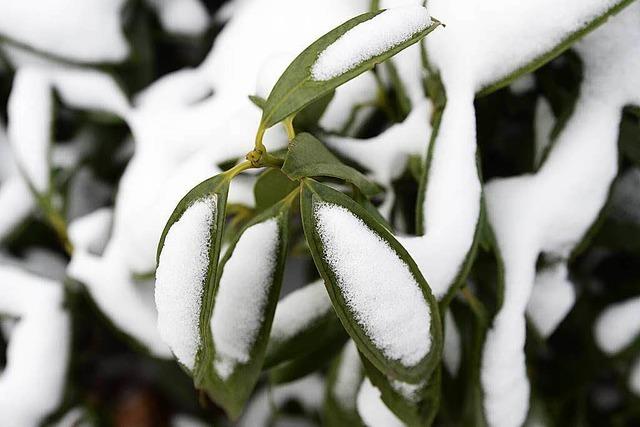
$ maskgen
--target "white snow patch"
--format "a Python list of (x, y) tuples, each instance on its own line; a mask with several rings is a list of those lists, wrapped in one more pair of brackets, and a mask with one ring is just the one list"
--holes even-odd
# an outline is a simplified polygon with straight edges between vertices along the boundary
[(18, 71), (14, 79), (11, 93), (8, 103), (8, 114), (9, 122), (8, 129), (9, 139), (17, 162), (31, 185), (40, 193), (46, 193), (49, 188), (50, 173), (49, 160), (49, 150), (51, 142), (52, 113), (53, 105), (52, 92), (44, 74), (36, 69), (26, 68)]
[(532, 290), (526, 310), (528, 316), (540, 334), (545, 338), (551, 335), (566, 316), (574, 305), (576, 298), (575, 290), (573, 285), (568, 279), (567, 265), (561, 262), (553, 266), (544, 269), (536, 274), (535, 282)]
[(405, 425), (385, 404), (382, 400), (380, 391), (366, 378), (363, 382), (358, 393), (357, 402), (357, 410), (362, 420), (367, 427), (404, 427)]
[(148, 3), (155, 8), (159, 16), (161, 24), (166, 31), (175, 34), (181, 35), (196, 36), (201, 34), (207, 29), (209, 21), (208, 12), (200, 0), (148, 0)]
[(555, 117), (548, 101), (542, 97), (537, 100), (534, 118), (534, 138), (535, 145), (534, 162), (535, 168), (539, 167), (542, 162), (545, 153), (551, 143), (551, 133), (555, 124)]
[(358, 393), (363, 377), (363, 369), (357, 347), (353, 341), (349, 340), (345, 346), (341, 353), (339, 364), (332, 390), (333, 395), (339, 405), (344, 409), (348, 411), (354, 411), (356, 408), (356, 402)]
[(276, 308), (270, 336), (270, 340), (282, 342), (295, 336), (301, 332), (307, 327), (329, 313), (332, 309), (331, 303), (322, 280), (318, 280), (289, 294), (279, 302)]
[[(524, 421), (528, 409), (529, 389), (524, 357), (525, 329), (524, 314), (535, 279), (535, 265), (540, 252), (565, 260), (597, 217), (606, 200), (610, 186), (617, 173), (618, 161), (617, 138), (622, 109), (626, 105), (640, 103), (640, 47), (636, 42), (640, 37), (640, 4), (633, 3), (603, 26), (587, 36), (575, 46), (584, 63), (584, 79), (573, 114), (556, 140), (546, 160), (535, 174), (494, 180), (485, 186), (488, 218), (494, 231), (504, 265), (505, 284), (503, 304), (487, 337), (482, 360), (482, 384), (485, 396), (484, 405), (489, 424), (497, 426), (519, 424)], [(576, 19), (585, 11), (591, 10), (590, 16), (611, 6), (612, 2), (570, 2), (572, 13), (559, 19), (554, 9), (554, 20)], [(526, 33), (537, 25), (527, 26)], [(615, 69), (606, 64), (617, 63)]]
[(374, 57), (382, 54), (401, 44), (431, 25), (431, 19), (426, 8), (419, 6), (406, 6), (385, 10), (371, 19), (360, 24), (349, 30), (319, 54), (318, 58), (311, 68), (312, 79), (319, 81), (326, 81), (343, 74), (355, 68), (360, 64)]
[(22, 426), (39, 425), (47, 415), (57, 408), (62, 401), (69, 354), (70, 336), (70, 321), (68, 313), (63, 309), (63, 286), (59, 283), (32, 275), (16, 267), (3, 265), (0, 269), (0, 313), (19, 319), (13, 327), (7, 350), (7, 364), (0, 374), (0, 424)]
[(4, 1), (0, 3), (0, 34), (13, 40), (54, 55), (81, 62), (120, 62), (128, 56), (129, 48), (122, 29), (121, 11), (126, 0), (49, 0), (45, 1), (35, 0), (22, 0), (18, 1)]
[(279, 241), (279, 225), (275, 217), (250, 227), (243, 233), (224, 267), (215, 299), (215, 303), (211, 320), (211, 328), (216, 354), (214, 366), (220, 377), (225, 380), (232, 374), (237, 364), (248, 362), (251, 350), (256, 340), (263, 321), (277, 261)]
[(462, 346), (460, 333), (454, 318), (449, 309), (445, 313), (445, 323), (444, 321), (445, 330), (443, 348), (443, 360), (446, 368), (450, 375), (456, 376), (460, 366), (462, 354)]
[(640, 296), (609, 306), (601, 313), (596, 322), (594, 329), (596, 341), (599, 347), (608, 354), (614, 354), (619, 352), (630, 345), (640, 333)]
[(406, 366), (413, 366), (425, 357), (431, 348), (430, 326), (431, 318), (429, 308), (419, 285), (409, 268), (387, 242), (374, 233), (363, 221), (341, 206), (323, 202), (314, 203), (314, 212), (323, 246), (323, 255), (336, 277), (340, 291), (355, 319), (376, 347), (388, 358), (399, 361)]
[(168, 232), (162, 249), (156, 274), (155, 299), (158, 312), (158, 327), (161, 337), (169, 346), (180, 362), (190, 370), (194, 368), (196, 355), (200, 347), (200, 315), (202, 299), (209, 263), (209, 253), (211, 242), (211, 229), (215, 225), (217, 213), (217, 197), (215, 194), (196, 201), (188, 207), (179, 220), (172, 225)]
[(536, 85), (535, 79), (533, 74), (526, 74), (521, 76), (511, 83), (509, 87), (512, 93), (516, 95), (523, 95), (535, 89), (535, 83)]

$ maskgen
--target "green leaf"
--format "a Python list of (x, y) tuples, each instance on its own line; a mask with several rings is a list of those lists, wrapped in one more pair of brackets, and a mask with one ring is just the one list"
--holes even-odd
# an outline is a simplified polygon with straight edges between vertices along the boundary
[[(203, 339), (205, 351), (200, 360), (195, 378), (196, 386), (205, 390), (211, 399), (223, 408), (231, 419), (235, 419), (239, 416), (246, 401), (250, 396), (259, 378), (263, 363), (274, 313), (281, 286), (287, 249), (288, 219), (291, 200), (283, 200), (248, 223), (228, 248), (217, 272), (215, 292), (208, 296), (213, 305), (202, 322), (206, 330)], [(215, 327), (210, 320), (215, 319), (216, 306), (225, 269), (233, 268), (238, 271), (238, 265), (228, 263), (239, 250), (239, 242), (255, 227), (263, 224), (274, 219), (277, 224), (277, 235), (278, 243), (274, 253), (268, 254), (253, 253), (249, 254), (239, 253), (241, 259), (251, 260), (261, 256), (272, 257), (275, 263), (274, 271), (268, 281), (263, 284), (266, 298), (255, 339), (250, 344), (249, 356), (247, 361), (229, 358), (222, 347), (217, 350), (213, 332)], [(265, 274), (260, 270), (251, 273), (252, 268), (260, 268), (249, 262), (243, 267), (243, 276), (247, 274)], [(241, 306), (247, 301), (237, 301), (237, 310), (248, 310)], [(232, 368), (227, 368), (229, 360), (233, 361)], [(252, 247), (248, 250), (256, 250)]]
[(300, 184), (291, 180), (278, 169), (272, 169), (268, 169), (259, 175), (254, 186), (255, 207), (257, 212), (264, 211), (275, 204), (286, 196)]
[(261, 123), (264, 128), (268, 128), (297, 112), (315, 100), (324, 96), (346, 82), (371, 69), (377, 64), (381, 63), (404, 49), (417, 42), (437, 27), (440, 23), (434, 20), (433, 24), (424, 30), (415, 34), (405, 41), (389, 49), (383, 53), (366, 60), (350, 70), (338, 76), (326, 81), (315, 81), (311, 74), (311, 69), (320, 54), (349, 30), (360, 24), (373, 18), (384, 11), (376, 11), (363, 14), (348, 21), (322, 36), (308, 47), (289, 65), (272, 90), (265, 104)]
[(265, 99), (255, 95), (249, 95), (248, 97), (251, 102), (256, 106), (262, 110), (264, 108), (266, 101)]
[(298, 180), (305, 177), (316, 177), (321, 176), (342, 179), (355, 185), (367, 196), (371, 196), (379, 193), (383, 190), (376, 184), (367, 179), (364, 175), (352, 167), (348, 166), (343, 163), (325, 147), (325, 145), (309, 133), (300, 133), (289, 143), (289, 150), (281, 170), (290, 178), (294, 180)]
[[(417, 383), (429, 377), (439, 362), (442, 348), (442, 328), (437, 303), (420, 271), (411, 257), (384, 225), (379, 223), (367, 210), (345, 195), (329, 187), (309, 179), (304, 179), (301, 197), (301, 207), (304, 232), (316, 266), (324, 281), (335, 310), (343, 325), (356, 344), (359, 350), (374, 366), (388, 377), (411, 383)], [(398, 360), (388, 358), (366, 333), (363, 325), (356, 320), (356, 315), (347, 304), (336, 273), (328, 260), (319, 230), (315, 210), (321, 204), (333, 205), (345, 209), (364, 224), (372, 234), (371, 238), (382, 240), (408, 269), (411, 275), (420, 288), (421, 293), (428, 307), (430, 318), (430, 327), (429, 331), (431, 346), (423, 358), (411, 366), (406, 366)], [(376, 271), (377, 266), (382, 260), (370, 258), (370, 269)], [(331, 257), (340, 258), (341, 254), (332, 254)]]
[(298, 130), (307, 131), (312, 130), (318, 127), (318, 123), (335, 95), (335, 91), (332, 91), (316, 100), (296, 114), (294, 121), (294, 128)]

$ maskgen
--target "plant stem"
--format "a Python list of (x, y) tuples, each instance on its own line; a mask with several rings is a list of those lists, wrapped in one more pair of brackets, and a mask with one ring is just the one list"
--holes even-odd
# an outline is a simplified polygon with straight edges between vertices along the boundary
[(244, 171), (253, 167), (254, 167), (251, 161), (247, 160), (243, 162), (236, 165), (230, 169), (223, 173), (227, 176), (227, 177), (230, 181), (232, 179), (240, 173)]
[(46, 220), (54, 231), (67, 255), (71, 256), (73, 253), (73, 246), (68, 237), (66, 221), (58, 211), (53, 207), (49, 197), (38, 197), (38, 201)]
[(283, 121), (283, 124), (286, 130), (287, 134), (288, 140), (291, 141), (294, 139), (296, 135), (295, 130), (293, 126), (293, 121), (294, 117), (293, 115), (288, 117)]

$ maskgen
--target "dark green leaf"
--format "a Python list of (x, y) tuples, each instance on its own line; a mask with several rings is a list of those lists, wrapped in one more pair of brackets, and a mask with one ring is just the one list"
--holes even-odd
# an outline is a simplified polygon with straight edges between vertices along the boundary
[[(384, 225), (379, 223), (367, 210), (345, 195), (329, 187), (309, 179), (304, 179), (301, 199), (301, 208), (304, 231), (316, 266), (324, 280), (335, 310), (343, 325), (358, 347), (361, 353), (388, 377), (411, 383), (416, 383), (428, 378), (439, 362), (442, 346), (442, 329), (437, 304), (424, 278), (413, 260)], [(326, 203), (344, 208), (364, 223), (375, 236), (387, 244), (398, 257), (407, 267), (415, 280), (419, 285), (430, 313), (430, 333), (431, 347), (425, 356), (418, 362), (412, 366), (403, 365), (399, 360), (390, 359), (384, 355), (382, 349), (378, 348), (366, 333), (363, 326), (356, 320), (355, 315), (347, 305), (336, 275), (326, 258), (325, 250), (318, 229), (315, 210), (319, 203)], [(370, 259), (370, 268), (374, 269), (381, 260)], [(332, 256), (340, 257), (339, 253)]]
[(330, 103), (335, 95), (335, 91), (331, 91), (331, 92), (318, 99), (300, 111), (294, 118), (294, 128), (297, 130), (308, 131), (318, 127), (318, 123)]
[[(198, 369), (195, 378), (196, 386), (205, 390), (212, 400), (222, 407), (227, 413), (230, 418), (235, 419), (239, 416), (246, 401), (250, 396), (258, 380), (262, 367), (273, 317), (281, 285), (287, 249), (287, 236), (290, 201), (283, 201), (258, 216), (246, 225), (244, 229), (231, 244), (220, 264), (216, 278), (216, 288), (212, 295), (208, 295), (212, 307), (208, 307), (207, 316), (201, 321), (205, 328), (203, 339), (205, 351), (199, 361)], [(261, 322), (254, 341), (249, 352), (249, 360), (245, 362), (236, 360), (229, 376), (221, 375), (216, 363), (226, 359), (217, 351), (210, 327), (220, 286), (220, 282), (228, 262), (236, 251), (238, 243), (248, 230), (252, 227), (272, 219), (276, 219), (278, 226), (278, 245), (275, 254), (253, 254), (252, 257), (271, 256), (275, 257), (275, 269), (270, 281), (265, 287), (267, 297)], [(243, 301), (238, 301), (237, 309), (242, 310)], [(245, 268), (250, 270), (253, 264), (249, 263)]]
[(399, 44), (383, 53), (361, 63), (345, 73), (326, 81), (317, 81), (312, 78), (311, 69), (320, 53), (355, 26), (371, 19), (383, 11), (376, 11), (363, 14), (348, 21), (324, 35), (309, 46), (289, 65), (272, 90), (266, 102), (261, 122), (263, 127), (268, 128), (297, 112), (315, 100), (329, 93), (341, 85), (370, 69), (423, 38), (440, 24), (435, 21), (432, 25), (423, 31), (417, 33), (404, 42)]
[[(355, 405), (359, 388), (364, 377), (364, 370), (360, 362), (359, 354), (353, 355), (351, 353), (353, 342), (348, 342), (341, 354), (336, 358), (332, 364), (327, 377), (323, 415), (323, 425), (330, 427), (341, 427), (345, 426), (364, 427), (363, 422), (357, 412)], [(344, 402), (345, 396), (337, 396), (335, 387), (339, 382), (339, 377), (345, 370), (349, 370), (348, 375), (352, 375), (354, 368), (348, 359), (354, 356), (358, 358), (358, 362), (357, 371), (355, 377), (355, 387), (352, 395), (349, 396), (351, 402)], [(343, 389), (340, 393), (344, 393)]]
[(337, 178), (342, 179), (355, 185), (367, 196), (371, 196), (380, 193), (382, 190), (378, 185), (370, 181), (361, 173), (355, 169), (343, 163), (325, 147), (323, 143), (308, 133), (301, 133), (290, 143), (289, 150), (281, 170), (292, 179), (296, 180), (305, 177), (316, 177), (320, 176)]

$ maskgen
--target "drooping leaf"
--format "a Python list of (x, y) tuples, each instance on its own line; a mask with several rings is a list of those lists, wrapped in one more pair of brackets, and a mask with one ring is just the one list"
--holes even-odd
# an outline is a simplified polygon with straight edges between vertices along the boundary
[(382, 190), (378, 185), (370, 181), (361, 173), (355, 169), (343, 163), (325, 147), (325, 145), (312, 135), (307, 133), (300, 133), (290, 143), (288, 152), (281, 170), (293, 180), (305, 177), (316, 177), (320, 176), (337, 178), (342, 179), (355, 185), (367, 196), (371, 196), (380, 193)]
[(206, 327), (204, 342), (204, 350), (195, 379), (197, 387), (204, 389), (213, 400), (223, 408), (232, 419), (237, 419), (257, 382), (262, 368), (274, 313), (281, 285), (287, 249), (288, 214), (291, 200), (283, 200), (249, 222), (230, 245), (217, 271), (215, 291), (209, 296), (211, 306), (202, 322)]
[(227, 196), (229, 188), (229, 179), (223, 173), (206, 180), (195, 187), (184, 196), (173, 211), (162, 233), (158, 247), (157, 255), (158, 263), (155, 294), (158, 313), (158, 325), (161, 335), (179, 361), (189, 373), (198, 371), (198, 364), (204, 351), (204, 337), (207, 329), (203, 324), (208, 308), (208, 302), (213, 292), (224, 231)]
[(266, 129), (297, 112), (315, 100), (325, 95), (341, 85), (370, 69), (423, 38), (438, 26), (439, 22), (435, 21), (427, 28), (414, 34), (404, 41), (387, 49), (382, 53), (365, 60), (339, 75), (328, 80), (314, 80), (311, 70), (319, 55), (343, 35), (356, 26), (373, 18), (386, 11), (382, 10), (363, 14), (348, 21), (322, 36), (308, 47), (289, 65), (272, 90), (265, 104), (261, 123)]
[(298, 186), (297, 182), (291, 180), (278, 169), (273, 168), (265, 171), (258, 177), (254, 186), (255, 209), (258, 213), (269, 208), (281, 200)]
[[(316, 266), (324, 280), (335, 310), (343, 325), (362, 353), (375, 367), (389, 377), (414, 384), (428, 378), (439, 362), (442, 346), (442, 328), (436, 302), (427, 283), (411, 257), (386, 228), (376, 220), (367, 210), (345, 195), (329, 187), (309, 179), (304, 179), (301, 199), (301, 208), (304, 232)], [(405, 329), (405, 334), (398, 333), (399, 328)]]

